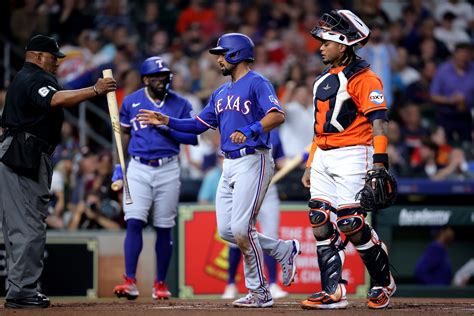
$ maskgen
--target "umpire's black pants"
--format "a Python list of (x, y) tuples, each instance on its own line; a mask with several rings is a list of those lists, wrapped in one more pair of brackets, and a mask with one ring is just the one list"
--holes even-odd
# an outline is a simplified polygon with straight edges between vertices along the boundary
[(42, 154), (38, 181), (17, 174), (12, 169), (0, 162), (0, 218), (2, 225), (6, 252), (7, 270), (7, 299), (19, 299), (35, 295), (37, 291), (37, 283), (43, 269), (43, 257), (46, 238), (46, 227), (45, 220), (47, 216), (47, 211), (52, 174), (51, 158), (46, 154)]

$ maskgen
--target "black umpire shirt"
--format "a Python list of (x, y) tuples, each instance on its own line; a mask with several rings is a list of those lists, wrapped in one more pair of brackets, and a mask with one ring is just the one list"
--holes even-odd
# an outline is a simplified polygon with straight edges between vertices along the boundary
[(52, 96), (61, 88), (55, 76), (32, 63), (25, 62), (24, 66), (18, 73), (10, 85), (7, 92), (3, 114), (1, 118), (0, 125), (7, 128), (15, 128), (30, 133), (47, 142), (54, 148), (60, 141), (62, 124), (64, 119), (64, 113), (62, 107), (50, 107)]

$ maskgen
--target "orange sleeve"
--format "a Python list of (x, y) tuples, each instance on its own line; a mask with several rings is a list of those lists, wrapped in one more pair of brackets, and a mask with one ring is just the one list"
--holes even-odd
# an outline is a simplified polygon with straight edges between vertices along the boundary
[(384, 135), (378, 135), (373, 137), (374, 143), (374, 154), (383, 154), (387, 152), (388, 140), (388, 138)]
[(313, 138), (313, 141), (311, 145), (311, 149), (310, 150), (308, 159), (306, 163), (306, 168), (310, 168), (314, 157), (315, 151), (316, 153), (317, 146), (315, 138)]
[(385, 100), (383, 90), (383, 85), (381, 79), (370, 69), (353, 78), (349, 83), (347, 89), (351, 97), (355, 100), (359, 110), (366, 115), (371, 112), (377, 110), (383, 109), (387, 109), (386, 101)]

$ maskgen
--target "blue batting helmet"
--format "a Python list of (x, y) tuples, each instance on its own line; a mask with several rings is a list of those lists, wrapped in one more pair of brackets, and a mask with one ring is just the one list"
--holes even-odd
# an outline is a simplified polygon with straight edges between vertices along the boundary
[(154, 56), (156, 57), (151, 57), (147, 59), (143, 62), (141, 66), (140, 71), (142, 77), (151, 75), (155, 74), (164, 73), (168, 74), (167, 82), (165, 87), (166, 91), (168, 91), (172, 81), (173, 76), (171, 71), (169, 67), (167, 65), (162, 58), (158, 57)]
[(219, 55), (223, 54), (226, 61), (232, 64), (237, 64), (242, 61), (254, 61), (253, 52), (254, 43), (249, 37), (243, 34), (239, 33), (228, 33), (220, 37), (217, 42), (217, 46), (209, 50), (210, 54)]
[(162, 58), (158, 57), (150, 57), (143, 62), (140, 69), (141, 75), (142, 77), (145, 76), (158, 73), (167, 72), (171, 73), (171, 71), (166, 64)]

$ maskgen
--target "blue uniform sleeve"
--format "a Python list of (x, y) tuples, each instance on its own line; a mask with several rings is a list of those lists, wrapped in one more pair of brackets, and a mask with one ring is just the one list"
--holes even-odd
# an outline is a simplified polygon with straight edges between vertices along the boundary
[(280, 106), (279, 102), (274, 89), (270, 82), (266, 80), (258, 80), (255, 84), (253, 88), (253, 92), (257, 101), (257, 104), (261, 107), (265, 114), (272, 111), (277, 111), (283, 113), (285, 113)]
[[(197, 145), (198, 143), (197, 136), (193, 133), (189, 133), (177, 131), (173, 129), (169, 126), (167, 126), (171, 128), (168, 129), (167, 135), (175, 141), (179, 143), (184, 144)], [(179, 117), (181, 119), (191, 119), (192, 117), (192, 107), (191, 105), (187, 100), (183, 99), (184, 105)]]
[(120, 125), (126, 128), (131, 128), (131, 124), (130, 123), (131, 119), (130, 118), (129, 104), (129, 100), (126, 96), (121, 107), (119, 116), (120, 116)]
[(197, 121), (198, 120), (204, 125), (208, 128), (215, 129), (217, 128), (218, 124), (217, 116), (215, 112), (214, 101), (214, 94), (212, 94), (209, 101), (205, 108), (196, 116)]
[(185, 144), (196, 145), (198, 144), (197, 136), (195, 134), (187, 133), (176, 131), (172, 129), (169, 129), (168, 133), (170, 137), (174, 140), (179, 143)]
[(185, 119), (177, 119), (169, 116), (169, 120), (168, 127), (177, 131), (187, 133), (196, 134), (200, 134), (207, 130), (209, 127), (201, 123), (200, 122), (197, 118)]

